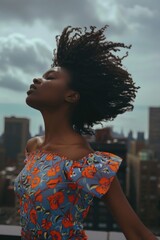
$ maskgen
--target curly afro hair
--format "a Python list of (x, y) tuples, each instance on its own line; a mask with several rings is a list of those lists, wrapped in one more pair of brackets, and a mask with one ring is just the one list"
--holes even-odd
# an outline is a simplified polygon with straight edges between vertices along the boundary
[(123, 43), (118, 43), (107, 41), (103, 31), (110, 25), (106, 25), (98, 30), (97, 31), (95, 26), (90, 26), (89, 32), (85, 26), (84, 28), (84, 32), (82, 28), (74, 28), (70, 26), (65, 27), (61, 35), (56, 36), (57, 49), (54, 49), (53, 53), (54, 55), (52, 67), (60, 66), (70, 71), (71, 77), (70, 87), (74, 90), (78, 91), (81, 96), (72, 113), (71, 120), (72, 126), (75, 130), (77, 132), (81, 134), (87, 134), (91, 135), (95, 133), (92, 128), (94, 124), (102, 124), (101, 121), (112, 121), (118, 114), (122, 114), (126, 111), (132, 111), (134, 107), (131, 103), (137, 95), (135, 94), (140, 87), (136, 87), (131, 77), (131, 74), (127, 72), (127, 70), (123, 69), (121, 61), (125, 57), (129, 55), (127, 50), (126, 55), (121, 58), (115, 55), (110, 51), (120, 51), (119, 47), (130, 49), (132, 45), (127, 46)]

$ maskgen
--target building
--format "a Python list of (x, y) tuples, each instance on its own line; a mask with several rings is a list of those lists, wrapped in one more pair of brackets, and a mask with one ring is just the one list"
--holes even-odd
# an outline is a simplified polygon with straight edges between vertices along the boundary
[(144, 136), (144, 132), (139, 132), (141, 131), (137, 132), (137, 141), (143, 141), (144, 143), (145, 139)]
[(160, 169), (160, 163), (157, 158), (155, 160), (153, 151), (148, 149), (149, 150), (144, 150), (139, 152), (139, 169), (138, 167), (139, 175), (139, 188), (137, 192), (137, 211), (141, 218), (144, 223), (149, 226), (157, 226), (158, 228), (158, 221), (160, 214), (159, 210), (158, 212), (158, 207), (160, 199), (160, 193), (159, 195), (160, 187), (160, 173), (159, 175)]
[(149, 110), (149, 142), (150, 148), (152, 148), (155, 152), (156, 157), (160, 159), (160, 107), (150, 107)]
[[(160, 217), (160, 211), (158, 211), (158, 206), (160, 202), (160, 174), (159, 176), (160, 168), (160, 162), (156, 159), (155, 159), (153, 150), (145, 148), (145, 147), (140, 150), (140, 145), (139, 150), (134, 153), (133, 151), (128, 153), (127, 160), (128, 165), (127, 184), (127, 195), (133, 208), (144, 224), (149, 228), (158, 226), (158, 224)], [(136, 150), (136, 142), (133, 142), (134, 147), (132, 149)]]
[(4, 141), (5, 154), (6, 166), (9, 166), (17, 164), (17, 155), (20, 153), (24, 153), (25, 146), (27, 141), (30, 137), (29, 128), (29, 119), (25, 118), (18, 118), (13, 116), (11, 117), (5, 117), (4, 136), (3, 135)]
[(126, 194), (130, 202), (130, 203), (135, 211), (137, 211), (137, 207), (136, 194), (138, 183), (137, 171), (138, 167), (137, 168), (138, 162), (138, 158), (137, 156), (140, 150), (147, 148), (145, 141), (130, 140), (129, 148), (126, 161), (127, 161), (127, 171), (126, 188)]

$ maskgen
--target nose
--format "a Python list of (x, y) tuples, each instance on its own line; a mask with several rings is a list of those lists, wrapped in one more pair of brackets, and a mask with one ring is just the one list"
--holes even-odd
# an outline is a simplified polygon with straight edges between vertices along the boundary
[(34, 78), (33, 81), (35, 83), (39, 84), (43, 81), (39, 78)]

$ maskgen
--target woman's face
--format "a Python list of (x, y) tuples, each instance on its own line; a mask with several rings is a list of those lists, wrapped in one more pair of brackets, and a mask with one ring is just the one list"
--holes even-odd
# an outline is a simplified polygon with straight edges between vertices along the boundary
[(33, 84), (35, 89), (27, 91), (27, 95), (26, 101), (27, 105), (28, 105), (39, 110), (47, 109), (49, 110), (53, 110), (60, 107), (68, 102), (70, 102), (70, 99), (73, 98), (74, 92), (73, 90), (69, 89), (68, 85), (70, 80), (70, 76), (69, 72), (65, 69), (60, 67), (54, 67), (45, 72), (42, 77), (33, 79)]

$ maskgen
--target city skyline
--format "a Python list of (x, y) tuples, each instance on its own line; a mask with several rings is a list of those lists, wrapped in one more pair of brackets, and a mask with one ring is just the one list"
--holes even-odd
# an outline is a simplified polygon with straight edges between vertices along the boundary
[[(1, 24), (0, 37), (0, 51), (1, 55), (0, 64), (0, 130), (2, 134), (4, 121), (4, 116), (32, 117), (30, 128), (32, 135), (36, 134), (39, 125), (43, 125), (43, 120), (41, 116), (38, 112), (26, 105), (25, 100), (27, 96), (26, 92), (35, 77), (41, 76), (52, 65), (53, 50), (56, 46), (55, 36), (61, 33), (65, 26), (70, 25), (77, 27), (81, 27), (93, 25), (101, 27), (108, 23), (109, 26), (105, 33), (109, 41), (118, 42), (122, 42), (127, 45), (131, 44), (133, 46), (128, 51), (128, 57), (122, 61), (124, 68), (127, 68), (137, 86), (141, 87), (138, 91), (134, 103), (133, 101), (134, 108), (132, 112), (126, 112), (118, 116), (112, 121), (104, 123), (104, 127), (108, 126), (112, 126), (114, 131), (121, 132), (122, 128), (125, 135), (132, 129), (135, 138), (138, 131), (145, 131), (145, 138), (148, 138), (148, 110), (150, 106), (160, 107), (160, 98), (159, 91), (160, 87), (159, 76), (159, 64), (160, 60), (159, 47), (160, 34), (157, 30), (160, 22), (160, 17), (159, 13), (160, 7), (160, 1), (154, 1), (122, 0), (121, 3), (117, 0), (111, 1), (100, 0), (95, 0), (94, 4), (89, 0), (84, 0), (80, 2), (71, 0), (67, 1), (52, 1), (46, 0), (45, 3), (41, 0), (30, 1), (8, 1), (2, 0), (0, 11)], [(126, 54), (126, 49), (116, 54), (120, 56)], [(101, 128), (101, 125), (95, 125), (94, 128)]]
[[(130, 116), (130, 121), (128, 121), (129, 117), (125, 118), (124, 114), (123, 114), (112, 121), (111, 121), (107, 123), (103, 122), (103, 127), (99, 124), (100, 125), (94, 125), (93, 129), (97, 129), (106, 127), (112, 127), (113, 131), (118, 133), (123, 132), (126, 138), (131, 130), (133, 133), (133, 137), (136, 138), (138, 132), (144, 132), (145, 139), (148, 139), (149, 135), (149, 107), (141, 106), (137, 106), (134, 108), (139, 108), (135, 110), (134, 111), (139, 111), (143, 118), (141, 118), (138, 122), (137, 120), (137, 125), (133, 125), (137, 127), (138, 128), (132, 128), (132, 127), (131, 123), (135, 121), (136, 121), (136, 117), (134, 120), (134, 117)], [(16, 108), (16, 112), (12, 106), (6, 107), (6, 104), (1, 104), (0, 107), (0, 116), (2, 119), (2, 121), (0, 121), (0, 136), (3, 132), (4, 128), (4, 118), (7, 117), (11, 117), (13, 116), (18, 118), (21, 117), (25, 118), (29, 118), (30, 122), (30, 132), (32, 136), (36, 135), (38, 133), (40, 124), (44, 129), (43, 119), (40, 113), (33, 109), (30, 110), (30, 108), (19, 104)], [(131, 112), (127, 114), (133, 115), (133, 111)], [(125, 125), (124, 127), (124, 122), (128, 124), (127, 126)], [(3, 116), (2, 112), (4, 113), (5, 111), (5, 115)], [(145, 117), (144, 115), (145, 112)]]

